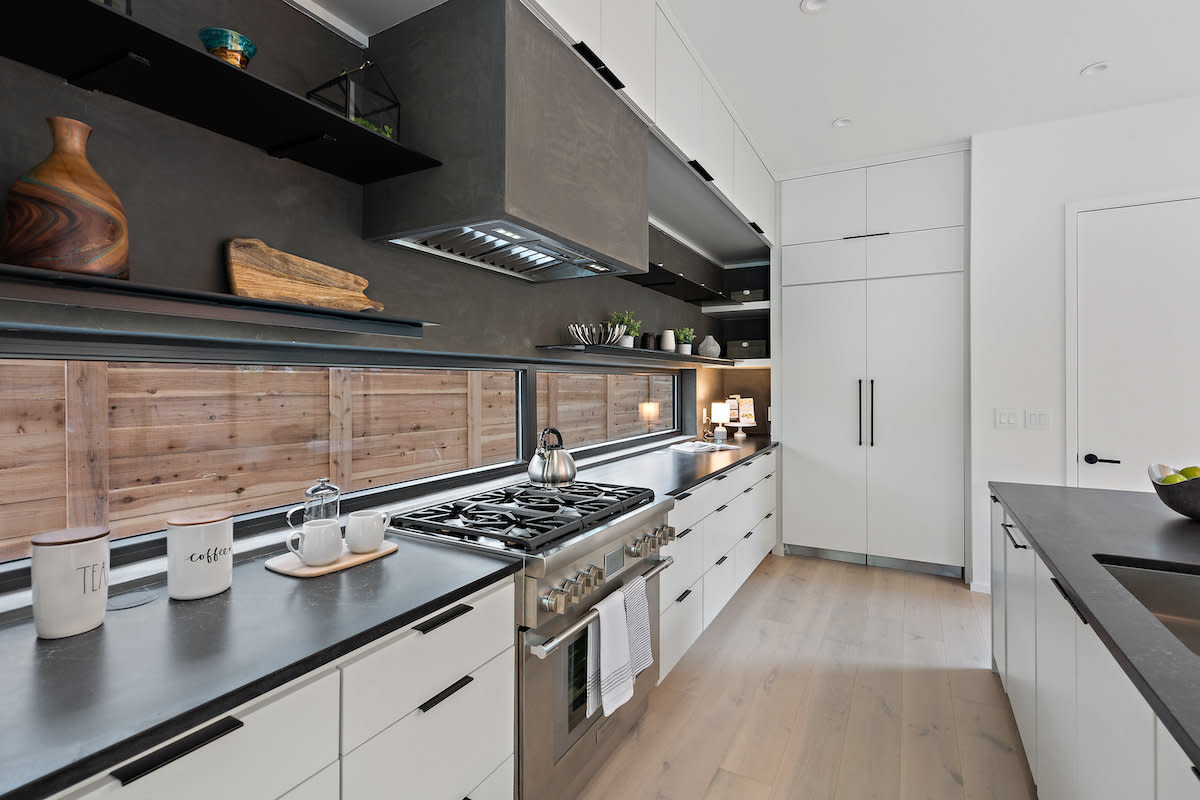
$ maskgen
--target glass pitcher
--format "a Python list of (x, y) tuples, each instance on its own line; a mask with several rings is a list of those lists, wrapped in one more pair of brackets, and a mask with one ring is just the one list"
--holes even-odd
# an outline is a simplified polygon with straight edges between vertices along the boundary
[[(317, 484), (306, 490), (304, 504), (291, 508), (286, 513), (285, 518), (290, 528), (297, 528), (302, 526), (304, 522), (317, 519), (337, 519), (339, 515), (341, 490), (330, 482), (330, 478), (324, 477), (319, 479)], [(302, 513), (301, 520), (295, 520), (295, 515)]]

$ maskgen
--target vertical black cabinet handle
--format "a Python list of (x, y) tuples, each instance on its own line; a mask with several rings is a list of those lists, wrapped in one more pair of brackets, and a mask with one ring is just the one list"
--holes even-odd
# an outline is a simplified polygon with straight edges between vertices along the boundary
[(1016, 549), (1028, 549), (1028, 545), (1020, 544), (1018, 543), (1011, 533), (1012, 525), (1008, 523), (1000, 523), (1015, 550)]
[(858, 446), (863, 446), (863, 421), (862, 412), (863, 390), (863, 380), (859, 378), (857, 382), (858, 386), (857, 400), (858, 416)]
[(1059, 581), (1055, 578), (1051, 576), (1050, 581), (1055, 587), (1075, 613), (1083, 624), (1089, 624), (1087, 620), (1083, 615), (1077, 605), (1067, 593)]
[(875, 379), (870, 379), (870, 421), (870, 440), (869, 444), (871, 447), (875, 447), (874, 427), (875, 405), (875, 394), (874, 390), (875, 386)]

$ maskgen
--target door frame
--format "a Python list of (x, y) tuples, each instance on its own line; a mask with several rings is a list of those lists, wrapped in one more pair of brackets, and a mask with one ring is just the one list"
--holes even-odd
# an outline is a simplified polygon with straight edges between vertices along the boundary
[(1065, 479), (1068, 486), (1079, 486), (1078, 442), (1079, 398), (1078, 279), (1079, 275), (1078, 252), (1078, 218), (1081, 213), (1200, 199), (1200, 188), (1189, 188), (1125, 195), (1110, 196), (1103, 198), (1066, 202), (1065, 209), (1065, 397), (1064, 430)]

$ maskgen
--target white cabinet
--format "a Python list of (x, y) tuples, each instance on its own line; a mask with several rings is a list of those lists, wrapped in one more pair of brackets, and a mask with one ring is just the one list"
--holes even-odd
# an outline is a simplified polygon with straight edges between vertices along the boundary
[(775, 228), (775, 187), (774, 180), (740, 128), (734, 129), (733, 171), (733, 201), (746, 217), (760, 227), (768, 241), (775, 243), (777, 239)]
[(1076, 647), (1077, 693), (1077, 726), (1076, 796), (1082, 800), (1127, 800), (1155, 797), (1155, 719), (1148, 705), (1090, 626), (1080, 625), (1077, 629)]
[(656, 4), (651, 0), (591, 0), (590, 5), (600, 7), (600, 40), (598, 54), (612, 72), (625, 86), (625, 94), (652, 119), (655, 112), (655, 26)]
[(1041, 560), (1035, 556), (1036, 660), (1037, 787), (1039, 800), (1071, 800), (1075, 799), (1076, 723), (1076, 626), (1082, 624), (1072, 607), (1061, 593), (1056, 581)]
[(846, 241), (863, 243), (865, 248), (864, 259), (867, 277), (880, 278), (922, 274), (964, 271), (967, 260), (967, 243), (964, 226), (923, 231), (905, 232)]
[(573, 42), (585, 42), (595, 53), (600, 54), (602, 39), (602, 4), (596, 0), (538, 0), (543, 9), (562, 27)]
[(671, 567), (661, 574), (659, 587), (660, 603), (660, 611), (665, 612), (679, 594), (690, 587), (700, 579), (706, 566), (703, 556), (703, 545), (707, 520), (701, 520), (684, 529), (676, 528), (676, 540), (662, 548), (663, 557), (673, 557), (675, 560)]
[(734, 591), (734, 560), (731, 554), (720, 556), (706, 572), (703, 579), (703, 624), (706, 629), (721, 611), (732, 596)]
[(340, 800), (340, 761), (330, 765), (303, 783), (280, 798), (280, 800)]
[(691, 160), (702, 149), (700, 133), (703, 125), (701, 92), (702, 74), (695, 60), (666, 16), (658, 9), (656, 15), (655, 123), (679, 148)]
[(991, 496), (991, 534), (990, 538), (991, 564), (990, 586), (991, 590), (991, 637), (993, 664), (1002, 684), (1006, 687), (1006, 609), (1005, 570), (1007, 542), (1002, 524), (1006, 521), (1004, 509), (995, 496)]
[(866, 170), (858, 169), (826, 174), (784, 182), (781, 189), (782, 219), (781, 241), (784, 245), (836, 240), (852, 236), (863, 236), (866, 232)]
[(1194, 800), (1200, 796), (1200, 776), (1196, 773), (1190, 760), (1160, 721), (1156, 720), (1155, 744), (1156, 754), (1156, 800)]
[(661, 683), (699, 636), (705, 627), (703, 592), (704, 579), (700, 579), (678, 594), (670, 597), (667, 607), (663, 610), (660, 620), (659, 681)]
[(1037, 773), (1036, 652), (1036, 621), (1035, 554), (1017, 527), (1004, 522), (1007, 542), (1006, 561), (1007, 637), (1007, 679), (1006, 688), (1030, 769), (1036, 781)]
[(859, 280), (867, 278), (867, 252), (868, 238), (853, 238), (785, 246), (782, 255), (782, 282), (784, 286), (799, 284)]
[(722, 193), (732, 197), (734, 190), (734, 145), (735, 125), (731, 115), (709, 81), (701, 79), (701, 127), (699, 132), (698, 149), (694, 156), (711, 176), (715, 185)]
[(966, 153), (959, 152), (873, 166), (866, 169), (866, 233), (914, 231), (942, 227), (961, 226), (965, 224), (967, 201)]
[(478, 786), (470, 792), (468, 797), (463, 800), (513, 800), (515, 792), (515, 757), (511, 756)]

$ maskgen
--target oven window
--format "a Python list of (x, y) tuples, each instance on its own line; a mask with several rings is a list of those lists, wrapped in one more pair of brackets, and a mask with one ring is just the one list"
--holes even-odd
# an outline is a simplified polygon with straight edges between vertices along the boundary
[(587, 672), (588, 631), (586, 627), (574, 640), (567, 645), (567, 686), (568, 732), (572, 731), (587, 720)]

